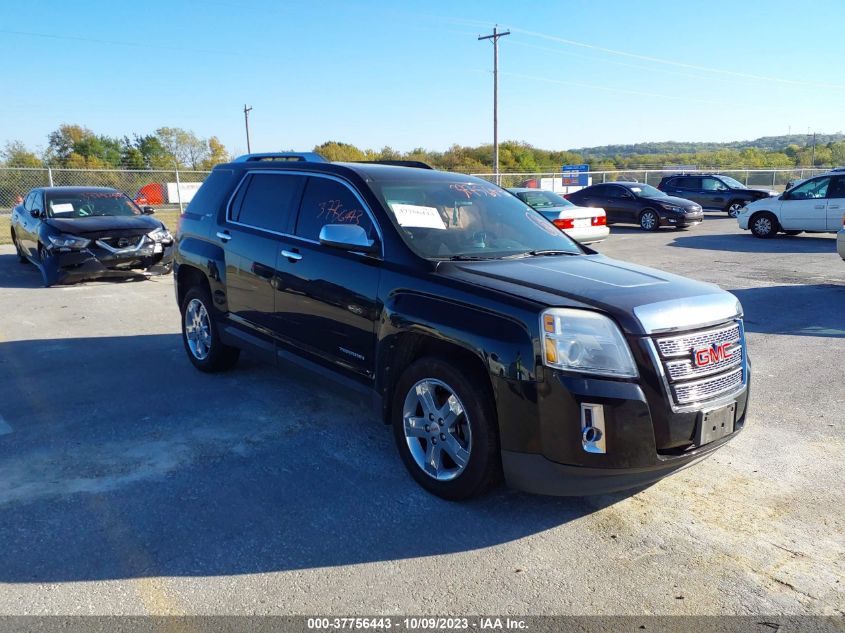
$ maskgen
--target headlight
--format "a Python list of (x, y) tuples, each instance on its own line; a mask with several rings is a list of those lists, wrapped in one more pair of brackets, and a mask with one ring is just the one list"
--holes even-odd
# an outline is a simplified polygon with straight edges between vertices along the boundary
[(670, 211), (677, 212), (683, 212), (683, 210), (680, 206), (665, 204), (660, 205), (665, 209)]
[(173, 238), (171, 234), (167, 229), (163, 228), (159, 228), (147, 234), (149, 238), (156, 242), (165, 242), (163, 243), (171, 242)]
[(543, 339), (543, 354), (545, 364), (550, 367), (570, 371), (616, 377), (637, 377), (638, 373), (629, 347), (618, 327), (611, 319), (595, 312), (584, 310), (561, 308), (553, 308), (542, 312), (540, 323)]
[(58, 248), (62, 248), (81, 249), (85, 248), (90, 244), (90, 240), (75, 236), (66, 234), (61, 234), (57, 235), (49, 235), (48, 238), (52, 246)]

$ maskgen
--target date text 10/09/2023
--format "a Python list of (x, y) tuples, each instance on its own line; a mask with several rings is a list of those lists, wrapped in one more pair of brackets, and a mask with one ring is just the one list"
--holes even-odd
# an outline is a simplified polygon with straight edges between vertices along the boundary
[(425, 617), (312, 617), (307, 619), (306, 625), (309, 630), (382, 630), (399, 629), (411, 631), (480, 630), (524, 630), (528, 628), (527, 623), (519, 618), (503, 617)]

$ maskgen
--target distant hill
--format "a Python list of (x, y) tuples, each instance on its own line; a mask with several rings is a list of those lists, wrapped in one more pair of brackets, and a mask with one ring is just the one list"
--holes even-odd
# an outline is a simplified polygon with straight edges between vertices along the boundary
[[(769, 151), (781, 151), (793, 144), (799, 147), (804, 147), (812, 144), (812, 136), (804, 134), (787, 135), (762, 137), (755, 140), (720, 143), (702, 142), (678, 142), (674, 141), (658, 142), (578, 148), (570, 151), (583, 155), (585, 159), (601, 159), (619, 156), (658, 154), (682, 154), (729, 149), (739, 150), (753, 148)], [(816, 145), (820, 146), (832, 142), (837, 142), (845, 140), (845, 134), (841, 133), (829, 134), (822, 134), (816, 133)]]

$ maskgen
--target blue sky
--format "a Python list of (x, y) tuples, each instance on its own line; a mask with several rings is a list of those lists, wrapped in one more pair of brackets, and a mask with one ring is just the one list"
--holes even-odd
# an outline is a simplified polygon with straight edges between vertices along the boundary
[(251, 104), (252, 150), (307, 149), (328, 139), (368, 147), (445, 149), (452, 143), (475, 145), (492, 139), (492, 46), (475, 38), (497, 24), (513, 33), (500, 41), (499, 140), (514, 139), (551, 149), (660, 140), (730, 141), (774, 134), (845, 131), (844, 1), (791, 2), (524, 1), (416, 1), (146, 0), (137, 2), (40, 0), (0, 0), (0, 36), (5, 54), (0, 70), (0, 143), (17, 138), (32, 147), (44, 147), (48, 133), (62, 123), (79, 123), (107, 135), (147, 133), (161, 126), (184, 127), (203, 137), (216, 135), (235, 153), (245, 151), (242, 107)]

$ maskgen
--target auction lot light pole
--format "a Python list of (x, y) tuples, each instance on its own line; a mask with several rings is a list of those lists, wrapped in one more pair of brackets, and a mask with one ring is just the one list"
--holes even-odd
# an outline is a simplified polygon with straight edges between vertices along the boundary
[(492, 40), (494, 55), (493, 73), (494, 81), (493, 120), (494, 171), (496, 180), (496, 184), (500, 184), (499, 165), (498, 128), (498, 116), (497, 112), (498, 106), (498, 42), (499, 38), (510, 34), (510, 31), (498, 32), (498, 25), (495, 24), (492, 35), (483, 36), (479, 36), (477, 40)]

